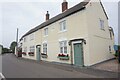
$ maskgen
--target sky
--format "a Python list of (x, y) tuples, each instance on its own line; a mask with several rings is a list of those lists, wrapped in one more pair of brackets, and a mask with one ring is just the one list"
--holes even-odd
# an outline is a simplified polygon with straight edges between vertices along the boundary
[[(23, 35), (28, 31), (33, 28), (39, 25), (43, 22), (45, 21), (45, 15), (48, 10), (50, 14), (50, 18), (51, 18), (61, 13), (61, 4), (63, 0), (43, 0), (45, 1), (41, 0), (0, 0), (0, 44), (4, 45), (4, 47), (9, 47), (11, 43), (11, 42), (16, 40), (16, 29), (19, 28), (19, 39)], [(115, 42), (117, 45), (118, 39), (118, 7), (118, 0), (114, 0), (114, 3), (113, 0), (102, 0), (104, 6), (109, 18), (109, 24), (112, 28), (113, 27), (115, 34)], [(84, 0), (67, 0), (69, 4), (69, 8), (79, 3)]]

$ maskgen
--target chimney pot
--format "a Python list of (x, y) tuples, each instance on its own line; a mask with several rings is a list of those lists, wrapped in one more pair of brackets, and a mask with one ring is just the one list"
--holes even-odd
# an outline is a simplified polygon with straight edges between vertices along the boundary
[(50, 15), (48, 10), (46, 16), (46, 21), (50, 19), (49, 18)]
[(68, 8), (68, 2), (65, 0), (63, 0), (62, 7), (62, 12), (66, 11)]

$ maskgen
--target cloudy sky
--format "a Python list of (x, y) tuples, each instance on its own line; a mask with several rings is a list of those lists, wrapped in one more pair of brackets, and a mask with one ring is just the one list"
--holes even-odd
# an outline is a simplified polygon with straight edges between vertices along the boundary
[[(61, 13), (61, 4), (63, 0), (43, 0), (45, 1), (39, 0), (7, 0), (0, 0), (1, 1), (0, 4), (0, 36), (0, 44), (3, 44), (5, 48), (6, 47), (9, 47), (11, 42), (16, 40), (16, 29), (19, 28), (19, 38), (29, 30), (35, 27), (45, 21), (45, 17), (46, 11), (49, 11), (50, 15), (50, 17), (53, 17), (58, 14)], [(104, 6), (109, 18), (109, 25), (114, 28), (115, 36), (115, 40), (117, 45), (118, 23), (118, 8), (117, 4), (118, 0), (114, 0), (114, 2), (111, 0), (102, 0)], [(84, 0), (67, 0), (69, 3), (69, 8), (79, 3)]]

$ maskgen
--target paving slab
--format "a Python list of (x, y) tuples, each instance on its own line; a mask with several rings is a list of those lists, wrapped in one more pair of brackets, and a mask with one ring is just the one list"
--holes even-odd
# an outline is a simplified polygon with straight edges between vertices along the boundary
[(100, 70), (102, 70), (114, 72), (120, 72), (119, 68), (119, 64), (117, 59), (113, 59), (106, 61), (92, 66), (90, 67), (92, 68)]

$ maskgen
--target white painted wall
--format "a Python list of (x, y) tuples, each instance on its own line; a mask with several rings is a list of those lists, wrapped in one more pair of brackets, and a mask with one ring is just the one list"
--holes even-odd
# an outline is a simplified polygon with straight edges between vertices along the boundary
[[(88, 66), (91, 65), (104, 61), (110, 59), (114, 57), (112, 53), (113, 53), (114, 53), (113, 44), (114, 46), (114, 38), (112, 41), (110, 38), (109, 28), (108, 21), (106, 17), (100, 4), (101, 3), (96, 2), (92, 2), (88, 4), (86, 10), (86, 16), (88, 29), (89, 35), (88, 33), (89, 37), (89, 58), (90, 60)], [(103, 20), (104, 20), (105, 30), (101, 30), (99, 26), (100, 26), (99, 22), (99, 18)], [(112, 52), (111, 54), (109, 51), (109, 46), (113, 47), (112, 48)]]
[[(84, 64), (85, 66), (89, 66), (100, 62), (106, 60), (113, 58), (113, 55), (111, 54), (114, 53), (113, 48), (112, 49), (112, 53), (110, 53), (109, 52), (109, 46), (113, 46), (115, 41), (110, 39), (108, 20), (107, 20), (102, 8), (100, 4), (101, 3), (93, 3), (92, 1), (90, 5), (90, 3), (88, 4), (86, 9), (76, 13), (72, 15), (67, 17), (45, 27), (48, 27), (48, 36), (45, 36), (44, 33), (44, 28), (33, 33), (31, 33), (35, 35), (35, 36), (34, 40), (30, 41), (29, 40), (29, 36), (31, 35), (26, 36), (27, 40), (26, 42), (23, 42), (22, 50), (24, 50), (24, 47), (27, 47), (27, 52), (29, 52), (29, 47), (33, 45), (35, 46), (37, 45), (41, 45), (41, 52), (43, 52), (43, 42), (47, 42), (48, 46), (48, 58), (46, 59), (42, 58), (42, 60), (50, 61), (54, 62), (58, 62), (71, 64), (71, 60), (60, 60), (57, 57), (58, 54), (60, 53), (59, 48), (59, 40), (61, 40), (66, 39), (68, 42), (73, 39), (78, 39), (83, 38), (86, 40), (86, 44), (83, 45), (84, 59)], [(59, 23), (64, 20), (66, 20), (67, 30), (64, 32), (60, 32), (60, 25)], [(103, 19), (105, 22), (105, 31), (101, 30), (99, 26), (99, 18)], [(36, 53), (34, 57), (30, 57), (29, 55), (25, 56), (22, 57), (36, 60)], [(67, 45), (68, 49), (68, 54), (70, 55), (70, 59), (71, 59), (70, 51), (70, 47), (71, 46)], [(35, 54), (36, 52), (36, 47), (35, 49)], [(73, 55), (74, 57), (74, 52)], [(74, 59), (73, 60), (74, 62)]]

